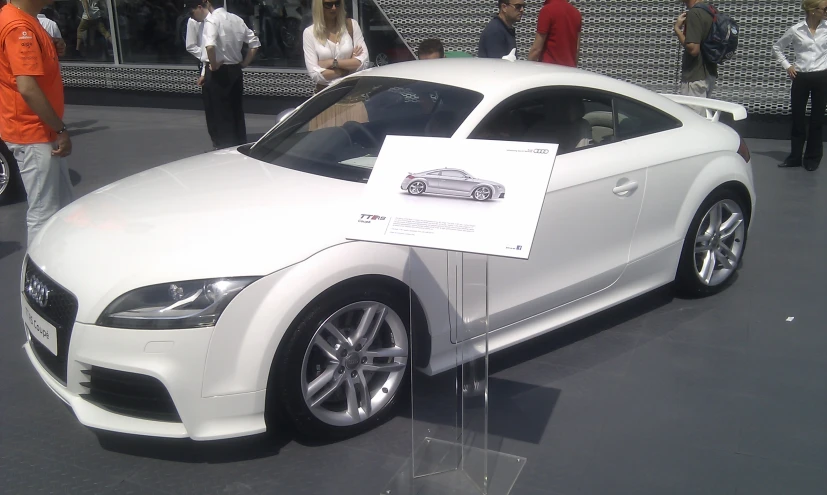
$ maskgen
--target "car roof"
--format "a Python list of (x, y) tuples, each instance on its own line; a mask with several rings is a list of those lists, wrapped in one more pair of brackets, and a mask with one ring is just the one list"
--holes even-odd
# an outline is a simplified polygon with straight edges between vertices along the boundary
[(357, 73), (350, 77), (370, 76), (418, 80), (458, 87), (478, 92), (494, 101), (499, 101), (509, 97), (518, 92), (538, 87), (557, 86), (592, 88), (626, 96), (646, 103), (681, 118), (694, 113), (690, 110), (652, 91), (636, 85), (586, 70), (546, 63), (522, 61), (510, 61), (498, 59), (462, 58), (446, 58), (396, 63), (368, 69)]
[(515, 81), (539, 77), (556, 79), (567, 79), (571, 84), (571, 78), (588, 77), (590, 73), (567, 67), (557, 65), (519, 61), (514, 62), (498, 59), (460, 58), (450, 58), (394, 63), (360, 72), (365, 75), (421, 80), (459, 87), (487, 94), (495, 93)]
[(419, 172), (425, 174), (436, 172), (447, 171), (456, 171), (461, 172), (467, 174), (467, 172), (461, 169), (445, 167), (445, 168), (434, 169), (423, 171), (425, 172)]

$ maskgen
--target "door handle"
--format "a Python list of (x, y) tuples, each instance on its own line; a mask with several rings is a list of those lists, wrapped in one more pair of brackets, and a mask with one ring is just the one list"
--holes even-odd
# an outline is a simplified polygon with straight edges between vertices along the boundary
[(613, 189), (613, 193), (619, 196), (623, 197), (631, 195), (638, 187), (638, 183), (627, 179), (621, 179)]

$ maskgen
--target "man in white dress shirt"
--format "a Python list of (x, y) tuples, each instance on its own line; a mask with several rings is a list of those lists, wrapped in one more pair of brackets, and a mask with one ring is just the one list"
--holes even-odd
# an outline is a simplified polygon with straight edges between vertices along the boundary
[[(242, 69), (250, 64), (261, 44), (257, 36), (244, 22), (241, 18), (228, 12), (223, 8), (214, 8), (208, 0), (188, 0), (187, 5), (194, 20), (203, 24), (198, 45), (202, 48), (199, 54), (203, 66), (199, 80), (204, 97), (206, 119), (214, 147), (218, 149), (247, 143), (246, 126), (242, 102), (243, 96), (243, 80)], [(249, 45), (246, 57), (241, 54), (244, 44)], [(195, 47), (191, 51), (188, 42), (188, 52), (196, 54)]]
[(38, 20), (41, 25), (52, 38), (55, 44), (57, 52), (59, 56), (65, 56), (66, 44), (64, 40), (56, 22), (50, 19), (42, 12), (37, 15)]

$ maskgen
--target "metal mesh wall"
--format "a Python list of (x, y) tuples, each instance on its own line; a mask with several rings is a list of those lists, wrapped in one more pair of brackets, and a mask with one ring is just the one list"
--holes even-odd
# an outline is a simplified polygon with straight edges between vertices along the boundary
[[(673, 22), (683, 7), (675, 0), (578, 0), (574, 2), (584, 16), (581, 64), (583, 68), (635, 83), (659, 92), (676, 91), (681, 50), (672, 32)], [(789, 114), (789, 82), (784, 72), (771, 56), (771, 44), (789, 27), (803, 18), (799, 0), (756, 1), (752, 0), (729, 0), (717, 2), (718, 7), (735, 18), (740, 24), (740, 44), (736, 57), (721, 67), (715, 97), (744, 104), (752, 114)], [(440, 37), (448, 50), (461, 50), (475, 54), (479, 35), (496, 10), (496, 0), (461, 0), (457, 2), (429, 3), (418, 0), (375, 0), (401, 35), (414, 49), (423, 38)], [(153, 66), (87, 66), (64, 64), (63, 71), (66, 86), (195, 93), (200, 91), (194, 83), (197, 75), (194, 68)], [(304, 72), (257, 71), (249, 68), (245, 76), (245, 93), (253, 95), (276, 96), (308, 96), (312, 94), (312, 84)], [(523, 20), (517, 27), (519, 56), (524, 58), (533, 40), (537, 14), (542, 4), (541, 0), (530, 0)]]
[[(102, 88), (108, 89), (186, 93), (201, 93), (200, 88), (196, 84), (198, 73), (196, 68), (154, 66), (123, 66), (64, 64), (61, 69), (65, 86), (71, 87)], [(260, 96), (290, 96), (307, 97), (312, 94), (313, 86), (305, 72), (257, 71), (253, 69), (247, 69), (244, 76), (245, 94)]]
[[(635, 83), (659, 92), (675, 92), (677, 85), (681, 50), (672, 31), (673, 22), (684, 7), (675, 0), (574, 0), (573, 4), (582, 12), (584, 20), (581, 62), (583, 68)], [(783, 70), (772, 58), (771, 45), (789, 27), (803, 19), (799, 0), (724, 0), (713, 3), (737, 20), (740, 28), (739, 47), (736, 58), (721, 66), (715, 97), (743, 104), (753, 113), (772, 114), (789, 114), (789, 82)], [(416, 0), (376, 0), (392, 23), (411, 46), (416, 47), (421, 40), (430, 37), (440, 37), (448, 50), (460, 50), (475, 54), (479, 36), (484, 26), (496, 13), (496, 0), (462, 0), (458, 2), (426, 3)], [(518, 56), (525, 58), (532, 42), (541, 0), (529, 0), (522, 22), (517, 25)]]

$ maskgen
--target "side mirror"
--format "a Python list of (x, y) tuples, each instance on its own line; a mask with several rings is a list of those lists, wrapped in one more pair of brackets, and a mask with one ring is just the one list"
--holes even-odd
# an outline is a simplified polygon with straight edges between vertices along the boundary
[(276, 119), (276, 124), (280, 123), (284, 120), (296, 110), (295, 108), (288, 108), (277, 114)]

